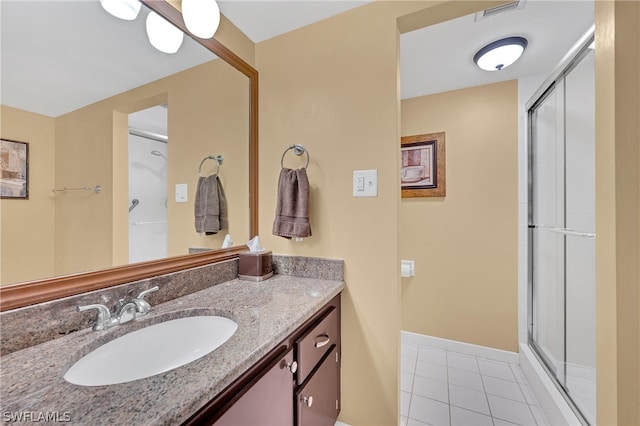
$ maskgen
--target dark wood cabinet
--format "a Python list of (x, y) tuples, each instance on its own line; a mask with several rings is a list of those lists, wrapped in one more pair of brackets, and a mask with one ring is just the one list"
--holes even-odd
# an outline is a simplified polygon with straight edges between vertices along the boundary
[(340, 370), (341, 362), (340, 319), (340, 296), (339, 294), (258, 362), (250, 368), (185, 422), (182, 426), (205, 425), (229, 426), (233, 425), (252, 426), (266, 425), (289, 426), (313, 426), (334, 425), (340, 410)]
[(340, 409), (339, 403), (340, 377), (340, 360), (337, 345), (333, 345), (330, 350), (322, 360), (317, 369), (302, 386), (300, 386), (296, 393), (296, 425), (330, 426), (334, 425)]
[(297, 383), (302, 384), (326, 353), (335, 345), (339, 345), (340, 339), (340, 321), (339, 312), (336, 307), (331, 306), (319, 320), (319, 323), (311, 328), (295, 342), (296, 360), (298, 364)]
[(289, 368), (293, 362), (293, 350), (290, 349), (282, 358), (264, 372), (251, 386), (247, 388), (243, 395), (236, 399), (231, 406), (214, 424), (219, 425), (235, 425), (240, 426), (259, 425), (293, 426), (293, 375)]

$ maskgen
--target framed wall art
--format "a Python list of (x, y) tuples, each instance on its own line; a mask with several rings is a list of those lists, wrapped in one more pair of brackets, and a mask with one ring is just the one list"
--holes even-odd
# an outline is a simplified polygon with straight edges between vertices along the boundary
[(401, 188), (402, 198), (423, 197), (442, 197), (446, 196), (445, 143), (445, 132), (417, 135), (401, 137)]
[(7, 199), (28, 199), (28, 189), (29, 185), (28, 176), (29, 169), (28, 164), (28, 143), (4, 139), (0, 139), (0, 198)]

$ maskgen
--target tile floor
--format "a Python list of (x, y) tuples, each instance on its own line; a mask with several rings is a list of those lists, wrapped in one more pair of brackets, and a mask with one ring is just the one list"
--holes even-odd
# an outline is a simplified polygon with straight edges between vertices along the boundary
[(519, 366), (424, 346), (419, 346), (403, 342), (402, 347), (401, 374), (401, 412), (400, 425), (458, 425), (473, 426), (496, 425), (549, 425), (545, 415)]

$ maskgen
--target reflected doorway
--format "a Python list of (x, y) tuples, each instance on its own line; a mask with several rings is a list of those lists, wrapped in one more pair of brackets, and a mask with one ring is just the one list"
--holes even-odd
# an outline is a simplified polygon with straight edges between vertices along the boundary
[(168, 234), (167, 219), (167, 190), (168, 154), (167, 120), (168, 106), (164, 104), (129, 114), (128, 156), (129, 194), (129, 213), (128, 217), (129, 241), (129, 262), (139, 262), (168, 257), (167, 238)]

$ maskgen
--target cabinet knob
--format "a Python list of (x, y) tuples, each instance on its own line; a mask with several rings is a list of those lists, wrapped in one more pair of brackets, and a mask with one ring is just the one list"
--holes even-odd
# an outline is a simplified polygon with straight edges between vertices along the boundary
[(306, 402), (307, 407), (311, 407), (313, 403), (313, 398), (312, 396), (306, 397), (302, 396), (301, 399), (305, 404)]
[(298, 368), (298, 365), (296, 361), (293, 361), (293, 362), (286, 364), (286, 368), (293, 374), (295, 374)]

